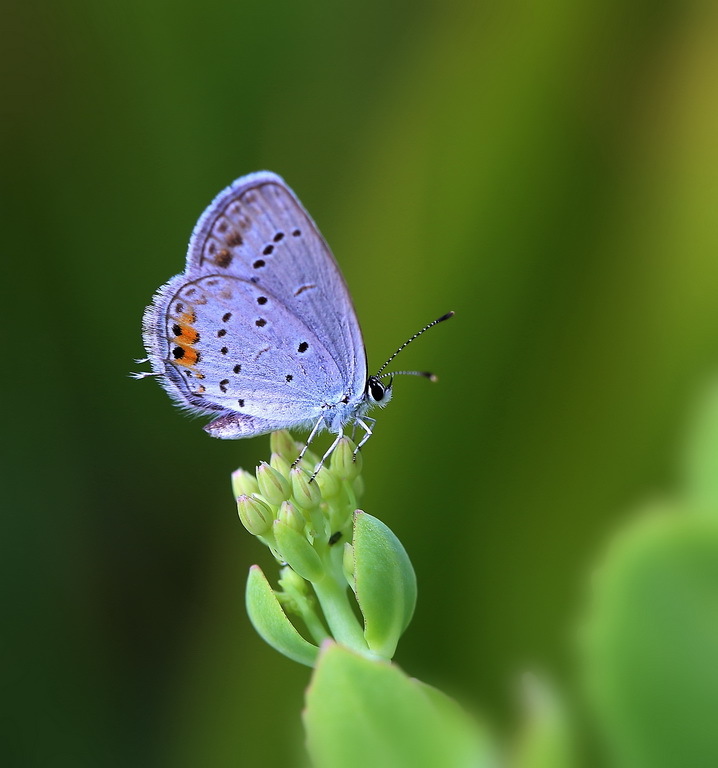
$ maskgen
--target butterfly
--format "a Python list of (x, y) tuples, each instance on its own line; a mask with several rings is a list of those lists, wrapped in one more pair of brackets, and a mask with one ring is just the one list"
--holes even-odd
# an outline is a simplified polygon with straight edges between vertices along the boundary
[(227, 439), (247, 438), (282, 429), (309, 429), (304, 451), (322, 429), (337, 435), (316, 471), (335, 448), (346, 427), (360, 427), (364, 432), (355, 449), (359, 450), (371, 436), (376, 420), (366, 415), (373, 406), (384, 406), (391, 400), (393, 376), (405, 374), (435, 379), (432, 373), (417, 371), (383, 372), (400, 351), (428, 329), (454, 315), (451, 311), (429, 324), (404, 343), (374, 375), (369, 375), (362, 333), (346, 283), (331, 252), (318, 229), (291, 189), (274, 173), (264, 171), (243, 176), (217, 195), (198, 221), (190, 239), (184, 272), (172, 278), (158, 290), (143, 316), (143, 339), (152, 372), (133, 374), (138, 378), (155, 376), (176, 403), (190, 411), (213, 417), (204, 428), (212, 437)]

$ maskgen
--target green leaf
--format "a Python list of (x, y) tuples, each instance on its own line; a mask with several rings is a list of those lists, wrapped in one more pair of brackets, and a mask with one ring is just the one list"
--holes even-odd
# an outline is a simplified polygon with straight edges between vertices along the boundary
[(304, 716), (308, 748), (316, 768), (466, 768), (487, 768), (495, 764), (483, 733), (455, 703), (436, 690), (408, 677), (397, 667), (386, 661), (368, 659), (336, 644), (325, 644), (307, 692)]
[(678, 766), (718, 766), (718, 519), (676, 511), (658, 511), (641, 517), (622, 532), (611, 546), (594, 581), (594, 593), (584, 637), (584, 661), (588, 693), (614, 766), (629, 768), (674, 768)]
[(308, 666), (314, 666), (318, 653), (318, 647), (310, 643), (301, 636), (285, 614), (274, 592), (259, 566), (255, 565), (250, 568), (246, 592), (246, 604), (249, 617), (258, 634), (271, 646), (284, 655), (293, 660)]
[(410, 622), (416, 604), (417, 590), (415, 573), (405, 549), (391, 530), (378, 519), (358, 510), (355, 515), (353, 544), (355, 593), (364, 618), (365, 638), (371, 650), (385, 658), (391, 658), (395, 651), (399, 638)]

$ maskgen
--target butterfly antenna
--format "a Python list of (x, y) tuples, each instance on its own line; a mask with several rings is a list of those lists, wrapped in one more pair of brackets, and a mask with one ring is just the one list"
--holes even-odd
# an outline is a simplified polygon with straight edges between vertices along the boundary
[(434, 373), (426, 371), (390, 371), (374, 377), (379, 379), (383, 378), (392, 377), (396, 375), (410, 375), (423, 377), (428, 379), (433, 382), (438, 381), (438, 377)]
[(403, 371), (392, 374), (387, 373), (382, 376), (382, 373), (391, 362), (401, 352), (412, 342), (431, 328), (444, 321), (454, 316), (455, 313), (452, 311), (441, 316), (424, 327), (412, 336), (397, 349), (379, 369), (374, 378), (381, 378), (385, 376), (405, 374), (408, 375), (416, 375), (424, 377), (433, 381), (437, 378), (432, 373), (415, 371)]

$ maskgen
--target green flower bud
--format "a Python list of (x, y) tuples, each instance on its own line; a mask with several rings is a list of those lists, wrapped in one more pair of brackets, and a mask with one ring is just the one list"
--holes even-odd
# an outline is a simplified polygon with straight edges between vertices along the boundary
[(318, 506), (322, 499), (321, 491), (316, 482), (309, 482), (311, 476), (304, 470), (298, 467), (291, 471), (291, 476), (292, 496), (296, 505), (302, 509), (310, 510)]
[(353, 483), (353, 487), (354, 493), (357, 499), (361, 498), (363, 496), (365, 487), (363, 476), (359, 475), (354, 479)]
[(286, 501), (281, 504), (278, 516), (278, 520), (280, 520), (298, 532), (304, 531), (306, 525), (306, 521), (304, 517), (297, 509), (294, 505), (287, 501)]
[(324, 569), (321, 559), (303, 534), (297, 531), (289, 525), (281, 520), (276, 520), (273, 525), (273, 530), (277, 547), (286, 563), (302, 577), (311, 581), (318, 581), (324, 576)]
[(250, 496), (259, 492), (259, 487), (255, 476), (239, 467), (231, 476), (233, 494), (235, 498), (244, 495)]
[(284, 566), (281, 570), (278, 582), (280, 586), (285, 593), (290, 595), (308, 597), (310, 593), (308, 582), (297, 573), (290, 566)]
[(290, 463), (297, 458), (299, 451), (290, 433), (286, 430), (282, 430), (271, 433), (270, 438), (270, 447), (272, 452), (278, 454)]
[(319, 462), (319, 457), (312, 452), (307, 450), (304, 455), (299, 465), (303, 469), (311, 476), (314, 472), (315, 468)]
[(260, 492), (270, 504), (277, 506), (290, 497), (290, 484), (284, 476), (265, 462), (262, 462), (258, 468), (256, 474)]
[(323, 499), (327, 500), (332, 499), (338, 495), (341, 489), (341, 485), (339, 480), (335, 474), (326, 467), (323, 466), (316, 476), (315, 481), (319, 487)]
[(361, 471), (363, 461), (360, 452), (354, 455), (355, 444), (347, 437), (342, 437), (339, 441), (332, 455), (331, 463), (332, 471), (339, 477), (347, 480), (351, 480), (357, 477)]
[(244, 494), (239, 496), (237, 500), (237, 506), (240, 519), (245, 528), (253, 535), (258, 536), (265, 534), (271, 529), (274, 518), (272, 511), (267, 505), (255, 497)]
[(274, 469), (280, 473), (284, 478), (288, 480), (290, 475), (291, 465), (283, 456), (277, 453), (272, 453), (269, 464)]

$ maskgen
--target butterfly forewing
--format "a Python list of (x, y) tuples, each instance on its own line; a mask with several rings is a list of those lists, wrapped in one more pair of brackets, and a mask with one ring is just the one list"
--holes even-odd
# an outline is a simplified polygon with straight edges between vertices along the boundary
[(274, 293), (306, 327), (321, 330), (322, 344), (340, 367), (343, 387), (356, 392), (362, 391), (366, 378), (366, 359), (360, 329), (348, 290), (335, 260), (314, 222), (281, 178), (272, 173), (260, 172), (242, 178), (218, 195), (198, 222), (190, 242), (187, 261), (187, 274), (228, 274), (244, 278)]

